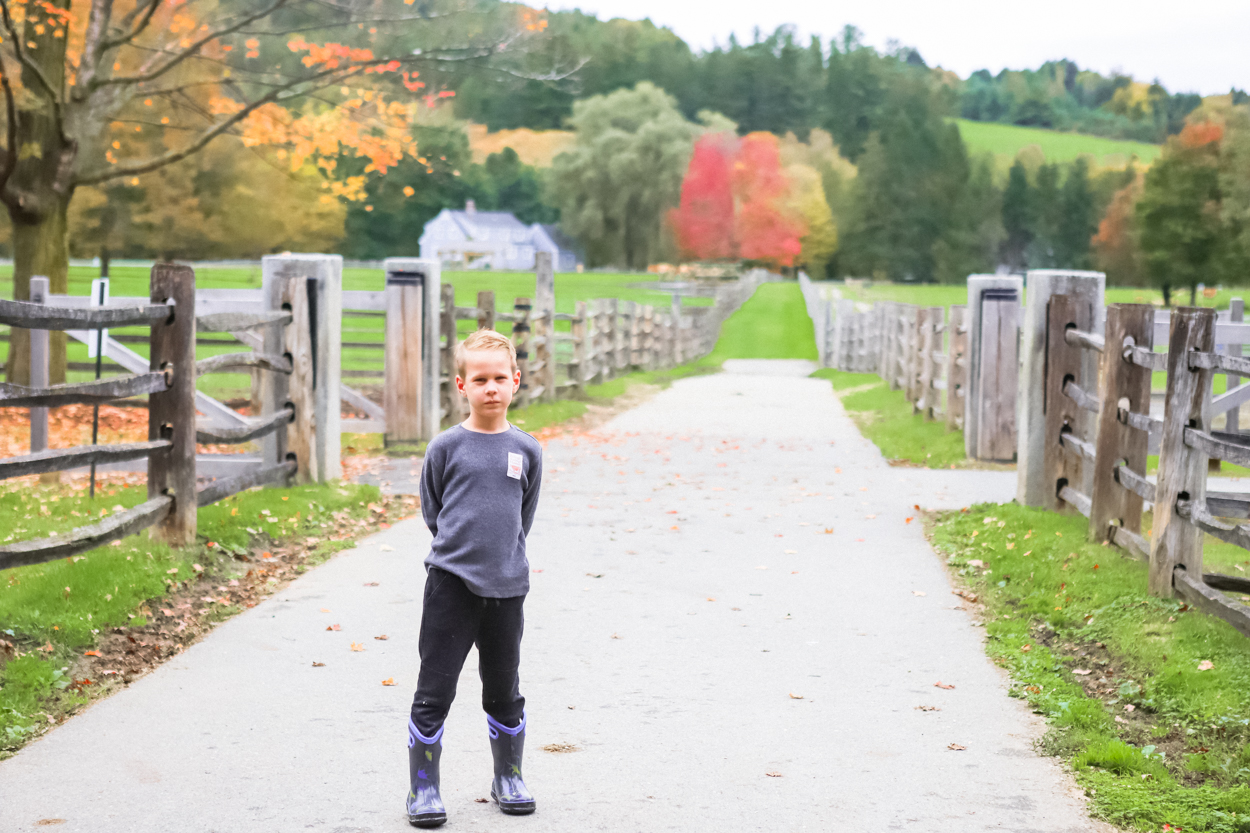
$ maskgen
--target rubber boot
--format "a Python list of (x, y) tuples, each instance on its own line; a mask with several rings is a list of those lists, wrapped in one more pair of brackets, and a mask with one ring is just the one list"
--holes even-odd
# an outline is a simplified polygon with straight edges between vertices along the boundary
[(440, 727), (432, 737), (423, 737), (410, 718), (409, 736), (410, 791), (405, 802), (410, 824), (419, 828), (432, 828), (442, 826), (446, 821), (446, 813), (440, 792), (440, 777), (441, 739), (445, 727)]
[(535, 801), (524, 783), (521, 770), (525, 736), (526, 719), (524, 715), (516, 728), (508, 728), (487, 714), (489, 735), (494, 762), (494, 776), (491, 787), (491, 795), (503, 813), (513, 815), (525, 815), (535, 812)]

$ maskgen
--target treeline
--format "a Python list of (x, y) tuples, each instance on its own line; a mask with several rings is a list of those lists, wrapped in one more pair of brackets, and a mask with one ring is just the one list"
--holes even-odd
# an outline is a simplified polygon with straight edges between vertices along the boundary
[[(670, 31), (648, 21), (600, 20), (579, 11), (549, 13), (549, 40), (527, 60), (534, 72), (581, 67), (558, 84), (534, 80), (515, 85), (499, 83), (500, 77), (483, 73), (471, 75), (460, 88), (456, 109), (461, 117), (489, 125), (492, 130), (513, 128), (552, 129), (564, 127), (575, 101), (648, 81), (670, 93), (688, 120), (704, 109), (720, 112), (737, 123), (741, 131), (795, 132), (801, 139), (813, 128), (827, 129), (852, 157), (870, 130), (867, 124), (885, 103), (885, 86), (877, 76), (876, 51), (867, 49), (853, 26), (828, 41), (815, 35), (805, 43), (796, 38), (793, 27), (783, 26), (749, 44), (731, 38), (726, 46), (698, 53)], [(966, 80), (937, 68), (929, 71), (952, 95), (952, 112), (969, 119), (1068, 130), (1109, 137), (1159, 143), (1183, 129), (1185, 117), (1202, 102), (1195, 93), (1171, 93), (1158, 82), (1146, 83), (1119, 72), (1108, 76), (1059, 59), (1030, 70), (977, 71)], [(922, 55), (908, 46), (886, 51), (889, 57), (928, 70)], [(1234, 98), (1247, 99), (1245, 92), (1233, 90)]]

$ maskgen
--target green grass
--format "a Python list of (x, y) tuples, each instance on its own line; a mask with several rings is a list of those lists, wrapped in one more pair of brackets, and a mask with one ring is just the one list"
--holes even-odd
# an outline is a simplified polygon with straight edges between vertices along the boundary
[[(986, 505), (940, 515), (933, 529), (933, 544), (984, 605), (988, 653), (1012, 673), (1012, 696), (1024, 698), (1051, 723), (1042, 748), (1069, 761), (1097, 816), (1131, 830), (1160, 831), (1166, 823), (1189, 832), (1236, 833), (1250, 828), (1250, 643), (1227, 624), (1173, 601), (1147, 595), (1147, 566), (1110, 547), (1086, 542), (1087, 520), (1009, 504)], [(1246, 562), (1247, 552), (1209, 540), (1203, 552), (1210, 567), (1223, 571)], [(1206, 660), (1214, 667), (1198, 670)]]
[(1162, 146), (1138, 142), (1110, 139), (1074, 133), (1006, 124), (955, 119), (969, 154), (973, 156), (988, 153), (995, 157), (997, 167), (1002, 171), (1007, 170), (1020, 150), (1036, 144), (1049, 164), (1071, 162), (1083, 155), (1091, 156), (1098, 166), (1122, 168), (1135, 156), (1141, 164), (1150, 164), (1161, 152)]
[(725, 322), (714, 350), (703, 360), (703, 364), (718, 366), (727, 359), (748, 358), (818, 360), (813, 324), (807, 313), (801, 290), (796, 282), (762, 283), (749, 300)]
[[(42, 712), (64, 710), (86, 700), (69, 690), (65, 673), (84, 649), (95, 644), (99, 633), (113, 627), (146, 625), (146, 605), (196, 578), (201, 572), (225, 583), (246, 570), (232, 555), (245, 554), (252, 542), (286, 541), (318, 532), (336, 511), (362, 518), (369, 516), (368, 504), (380, 497), (376, 488), (356, 485), (325, 484), (248, 491), (197, 512), (200, 544), (180, 551), (150, 540), (146, 532), (70, 558), (0, 572), (0, 638), (15, 644), (20, 655), (0, 667), (0, 753), (17, 745), (33, 730)], [(4, 542), (36, 538), (86, 525), (117, 506), (131, 507), (146, 499), (146, 487), (102, 487), (93, 501), (71, 486), (10, 486), (0, 491), (0, 528), (9, 533)], [(314, 558), (321, 558), (352, 543), (327, 539), (318, 545)]]
[(895, 463), (942, 469), (966, 466), (972, 463), (965, 457), (962, 431), (947, 431), (943, 422), (925, 420), (922, 415), (916, 414), (902, 391), (894, 391), (876, 374), (847, 373), (831, 369), (821, 369), (811, 375), (817, 378), (829, 380), (840, 396), (843, 405), (864, 436), (876, 444), (886, 458)]

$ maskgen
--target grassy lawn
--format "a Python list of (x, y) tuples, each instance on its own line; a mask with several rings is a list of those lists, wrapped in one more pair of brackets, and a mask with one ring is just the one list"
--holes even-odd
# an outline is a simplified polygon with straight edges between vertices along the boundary
[(1091, 155), (1098, 166), (1123, 168), (1135, 155), (1141, 164), (1148, 165), (1161, 153), (1161, 146), (1139, 142), (1104, 138), (1082, 134), (1006, 124), (955, 119), (970, 156), (988, 153), (995, 157), (997, 167), (1002, 171), (1007, 171), (1020, 150), (1031, 145), (1039, 146), (1048, 163), (1069, 163), (1082, 155)]
[(813, 377), (829, 380), (849, 415), (864, 435), (876, 445), (891, 463), (943, 469), (963, 467), (975, 463), (965, 458), (963, 432), (946, 430), (944, 422), (928, 421), (921, 415), (913, 413), (913, 408), (901, 390), (891, 391), (881, 377), (871, 373), (849, 373), (826, 368), (814, 372)]
[[(270, 587), (350, 545), (357, 531), (371, 531), (382, 519), (381, 496), (374, 487), (332, 484), (248, 491), (198, 511), (199, 543), (182, 551), (151, 541), (145, 532), (71, 558), (0, 572), (0, 758), (80, 706), (130, 680), (125, 658), (107, 650), (109, 640), (141, 646), (157, 661), (177, 652), (201, 630), (255, 603)], [(87, 499), (84, 484), (44, 486), (15, 482), (0, 487), (0, 528), (7, 532), (4, 542), (36, 538), (82, 526), (119, 507), (131, 507), (146, 499), (146, 486), (117, 483), (100, 487), (94, 500)]]
[(719, 339), (712, 353), (702, 360), (703, 364), (718, 366), (727, 359), (746, 358), (789, 359), (806, 359), (814, 361), (818, 359), (813, 325), (807, 313), (803, 297), (797, 282), (762, 283), (739, 310), (724, 323)]
[[(1051, 723), (1042, 748), (1071, 764), (1096, 816), (1128, 829), (1140, 831), (1177, 830), (1234, 833), (1250, 828), (1250, 643), (1230, 626), (1174, 600), (1160, 600), (1147, 595), (1147, 566), (1110, 547), (1085, 542), (1086, 519), (1008, 504), (978, 506), (937, 516), (931, 538), (954, 572), (983, 605), (988, 653), (1013, 675), (1012, 696), (1023, 698)], [(1246, 552), (1208, 539), (1203, 551), (1210, 570), (1235, 573), (1249, 563)]]

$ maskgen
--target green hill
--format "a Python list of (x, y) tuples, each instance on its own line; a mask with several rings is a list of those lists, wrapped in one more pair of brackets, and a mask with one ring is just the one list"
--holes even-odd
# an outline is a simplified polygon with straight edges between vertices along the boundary
[(1084, 154), (1092, 156), (1097, 165), (1105, 167), (1124, 167), (1134, 156), (1143, 164), (1149, 164), (1160, 154), (1161, 146), (1138, 142), (1104, 138), (1088, 135), (998, 123), (955, 119), (970, 155), (975, 156), (985, 153), (994, 154), (999, 170), (1007, 170), (1019, 151), (1031, 145), (1038, 146), (1047, 162), (1069, 162)]

